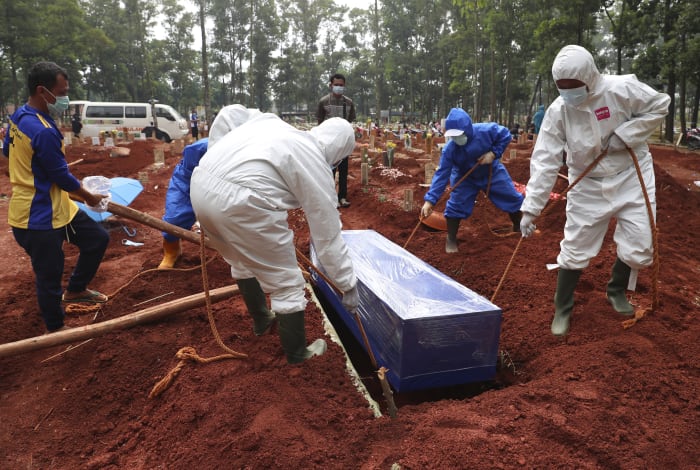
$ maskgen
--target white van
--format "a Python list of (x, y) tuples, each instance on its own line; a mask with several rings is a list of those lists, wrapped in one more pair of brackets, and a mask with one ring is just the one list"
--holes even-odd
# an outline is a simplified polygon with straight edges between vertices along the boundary
[[(88, 137), (97, 137), (104, 131), (122, 131), (126, 128), (130, 133), (143, 133), (147, 136), (151, 135), (155, 129), (156, 138), (168, 142), (185, 137), (189, 133), (188, 122), (175, 109), (168, 105), (155, 103), (102, 102), (80, 101), (71, 101), (69, 112), (72, 116), (77, 108), (81, 117), (82, 125), (81, 136)], [(155, 109), (155, 120), (153, 115)]]

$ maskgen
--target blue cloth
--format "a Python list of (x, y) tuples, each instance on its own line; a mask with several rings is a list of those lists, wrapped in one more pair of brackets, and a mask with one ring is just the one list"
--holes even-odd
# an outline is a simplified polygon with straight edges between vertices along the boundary
[(540, 129), (545, 113), (545, 109), (543, 105), (539, 105), (537, 112), (535, 113), (533, 117), (533, 121), (535, 128), (535, 134), (539, 134)]
[[(189, 230), (196, 221), (196, 217), (193, 210), (190, 197), (190, 183), (193, 170), (198, 166), (201, 159), (207, 150), (208, 144), (208, 138), (203, 138), (185, 147), (182, 159), (175, 168), (170, 180), (166, 195), (165, 210), (163, 218), (164, 221), (184, 229)], [(179, 237), (163, 232), (163, 237), (170, 242), (176, 241)]]
[[(453, 141), (448, 142), (443, 149), (439, 165), (433, 177), (432, 184), (424, 199), (434, 204), (439, 200), (446, 188), (448, 181), (454, 189), (451, 193), (444, 212), (445, 217), (464, 219), (471, 215), (478, 192), (489, 190), (488, 196), (496, 207), (509, 213), (518, 212), (524, 198), (515, 188), (511, 178), (500, 159), (507, 146), (511, 141), (511, 135), (508, 129), (495, 123), (481, 123), (473, 124), (468, 114), (460, 108), (452, 108), (446, 120), (446, 129), (462, 129), (469, 140), (465, 146), (459, 146)], [(453, 187), (476, 164), (480, 157), (491, 150), (496, 156), (491, 165), (479, 165), (459, 186)], [(491, 182), (489, 187), (489, 167), (491, 171)]]

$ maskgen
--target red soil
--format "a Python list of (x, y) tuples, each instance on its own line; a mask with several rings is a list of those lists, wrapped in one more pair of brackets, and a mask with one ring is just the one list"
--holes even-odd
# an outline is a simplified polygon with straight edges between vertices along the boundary
[[(657, 288), (659, 307), (627, 330), (605, 300), (604, 290), (616, 252), (610, 236), (579, 282), (570, 335), (560, 340), (549, 334), (556, 274), (544, 266), (555, 261), (564, 221), (563, 202), (538, 223), (539, 236), (523, 241), (514, 257), (519, 238), (499, 232), (510, 220), (481, 195), (473, 216), (461, 225), (459, 255), (444, 254), (444, 233), (418, 228), (406, 249), (490, 300), (502, 279), (502, 286), (493, 300), (503, 311), (498, 373), (494, 382), (395, 395), (399, 417), (391, 419), (371, 372), (361, 377), (385, 414), (376, 418), (346, 371), (343, 349), (331, 342), (327, 354), (298, 366), (287, 366), (277, 336), (255, 337), (240, 296), (212, 305), (222, 342), (249, 358), (185, 365), (173, 384), (155, 399), (148, 396), (154, 385), (180, 362), (174, 355), (182, 347), (193, 346), (204, 358), (222, 354), (208, 325), (206, 308), (196, 308), (155, 322), (105, 334), (68, 351), (62, 346), (0, 358), (0, 468), (170, 468), (392, 468), (393, 463), (402, 468), (696, 468), (700, 459), (699, 379), (700, 289), (700, 186), (700, 154), (666, 147), (653, 147), (657, 173), (660, 276), (655, 287), (651, 270), (641, 271), (633, 303), (640, 308), (650, 307)], [(107, 222), (112, 241), (92, 287), (115, 296), (97, 312), (70, 313), (66, 323), (77, 326), (110, 319), (202, 291), (198, 246), (184, 242), (180, 271), (152, 271), (162, 258), (160, 231), (115, 217)], [(361, 185), (359, 156), (350, 163), (350, 208), (340, 210), (345, 229), (373, 229), (403, 247), (416, 226), (423, 193), (423, 152), (397, 149), (395, 166), (406, 175), (393, 180), (374, 165), (368, 188)], [(135, 176), (147, 170), (148, 183), (131, 207), (161, 217), (168, 179), (180, 155), (166, 147), (164, 168), (153, 168), (153, 142), (132, 143), (129, 157), (111, 158), (107, 151), (83, 144), (68, 147), (68, 162), (85, 159), (73, 167), (74, 175)], [(37, 312), (32, 268), (7, 227), (0, 234), (0, 255), (4, 260), (0, 344), (43, 334), (45, 328)], [(517, 157), (505, 163), (515, 182), (527, 183), (531, 144), (513, 145)], [(209, 250), (208, 276), (210, 289), (232, 284), (227, 265)], [(323, 335), (321, 310), (312, 302), (306, 309), (309, 340)], [(308, 231), (301, 211), (293, 211), (290, 220), (296, 229), (299, 248), (308, 255)], [(414, 189), (414, 209), (403, 210), (403, 189)], [(75, 263), (76, 249), (66, 244), (66, 278)], [(9, 180), (0, 178), (0, 193), (10, 194)], [(7, 197), (0, 199), (0, 219), (6, 219)], [(143, 247), (123, 246), (122, 239), (144, 242)], [(130, 238), (122, 226), (137, 233)]]

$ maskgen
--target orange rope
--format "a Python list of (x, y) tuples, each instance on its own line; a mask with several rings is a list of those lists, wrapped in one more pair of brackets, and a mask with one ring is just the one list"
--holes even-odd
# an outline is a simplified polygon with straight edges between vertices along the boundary
[(162, 379), (155, 385), (149, 395), (150, 399), (158, 396), (166, 390), (179, 374), (182, 369), (188, 360), (201, 363), (208, 363), (225, 359), (237, 359), (248, 358), (247, 354), (237, 352), (231, 349), (223, 343), (215, 323), (212, 312), (206, 263), (204, 261), (206, 256), (205, 252), (204, 231), (200, 231), (200, 251), (202, 278), (204, 290), (207, 315), (212, 332), (217, 343), (226, 353), (221, 355), (208, 358), (204, 358), (198, 355), (195, 349), (189, 346), (181, 348), (176, 354), (176, 357), (180, 359), (179, 363)]
[(659, 301), (658, 298), (658, 284), (660, 268), (658, 240), (658, 228), (655, 222), (653, 211), (651, 205), (637, 157), (633, 150), (629, 147), (626, 147), (634, 163), (636, 172), (639, 180), (644, 197), (652, 235), (653, 255), (652, 280), (652, 303), (651, 308), (642, 309), (638, 309), (635, 313), (633, 318), (623, 321), (622, 325), (624, 329), (628, 329), (647, 314), (652, 312), (658, 308)]
[[(435, 206), (441, 201), (451, 194), (451, 192), (469, 176), (479, 165), (475, 165), (461, 177), (454, 186), (450, 187), (447, 191), (443, 193), (433, 206)], [(404, 250), (413, 237), (416, 231), (420, 225), (423, 219), (421, 215), (417, 224), (410, 235), (403, 247)]]
[[(175, 271), (185, 272), (200, 269), (201, 264), (190, 268), (169, 268), (165, 269), (153, 268), (139, 272), (128, 281), (111, 294), (107, 295), (108, 299), (107, 302), (95, 304), (89, 304), (67, 303), (64, 305), (64, 309), (67, 314), (79, 315), (89, 313), (99, 312), (104, 304), (110, 301), (119, 293), (131, 284), (134, 280), (143, 275), (152, 272)], [(216, 258), (214, 256), (205, 262), (208, 264)]]
[[(504, 281), (523, 240), (522, 236), (514, 250), (494, 293), (491, 298), (491, 302), (494, 303), (495, 299), (501, 288), (504, 282)], [(607, 149), (597, 157), (583, 172), (580, 176), (563, 191), (560, 195), (563, 196), (568, 192), (590, 172), (602, 159), (607, 153)], [(558, 200), (563, 199), (563, 197), (552, 202), (551, 199), (545, 208), (537, 218), (550, 212)]]

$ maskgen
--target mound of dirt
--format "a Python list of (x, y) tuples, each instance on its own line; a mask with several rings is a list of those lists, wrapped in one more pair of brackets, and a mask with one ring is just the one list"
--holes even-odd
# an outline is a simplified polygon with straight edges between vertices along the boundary
[[(88, 341), (0, 358), (0, 450), (0, 468), (312, 468), (496, 468), (696, 468), (700, 455), (696, 441), (700, 435), (698, 347), (700, 292), (700, 216), (700, 154), (654, 145), (657, 186), (660, 269), (657, 283), (649, 269), (641, 272), (632, 301), (638, 309), (649, 308), (657, 295), (658, 307), (628, 330), (606, 302), (605, 287), (616, 254), (611, 230), (600, 253), (580, 277), (570, 335), (560, 340), (549, 333), (556, 276), (545, 264), (555, 262), (564, 222), (564, 201), (538, 223), (539, 235), (525, 241), (506, 231), (511, 221), (480, 194), (473, 216), (460, 226), (458, 255), (444, 253), (445, 232), (419, 227), (405, 249), (499, 306), (503, 310), (498, 373), (493, 382), (397, 394), (398, 416), (391, 420), (366, 357), (355, 353), (360, 378), (384, 414), (377, 418), (347, 372), (344, 349), (331, 342), (327, 354), (298, 366), (287, 366), (277, 335), (256, 337), (240, 296), (212, 304), (212, 315), (223, 343), (248, 357), (204, 363), (186, 361), (176, 379), (159, 397), (148, 398), (153, 386), (181, 362), (175, 353), (190, 345), (203, 358), (222, 354), (203, 306), (131, 328), (113, 331)], [(111, 319), (203, 291), (199, 246), (183, 241), (183, 257), (175, 270), (155, 271), (162, 255), (160, 231), (116, 216), (105, 222), (112, 239), (92, 287), (112, 296), (99, 310), (71, 311), (66, 324), (78, 326)], [(435, 157), (421, 152), (421, 142), (414, 142), (415, 149), (398, 149), (392, 170), (380, 166), (382, 153), (370, 152), (369, 185), (361, 185), (361, 155), (351, 158), (348, 200), (353, 204), (339, 213), (345, 229), (373, 229), (402, 247), (414, 231), (425, 190), (425, 164)], [(80, 144), (67, 146), (67, 158), (76, 177), (95, 175), (141, 178), (145, 189), (130, 207), (161, 218), (168, 180), (181, 155), (173, 147), (148, 140), (127, 144), (129, 156), (113, 157), (103, 148)], [(0, 234), (0, 255), (4, 260), (0, 343), (4, 344), (43, 334), (44, 326), (38, 314), (31, 265), (7, 226)], [(506, 165), (516, 183), (527, 183), (531, 142), (508, 148)], [(209, 289), (232, 285), (228, 266), (214, 251), (204, 249)], [(298, 247), (308, 256), (309, 236), (302, 210), (289, 212)], [(306, 311), (308, 339), (325, 335), (321, 310), (311, 301)], [(0, 219), (6, 220), (10, 184), (6, 177), (0, 178)], [(66, 244), (66, 279), (75, 264), (77, 250)], [(153, 164), (156, 149), (163, 150), (164, 165)], [(413, 190), (413, 207), (406, 211), (406, 190)], [(561, 177), (554, 191), (566, 189), (567, 181)], [(144, 243), (140, 246), (124, 245), (122, 240)]]

